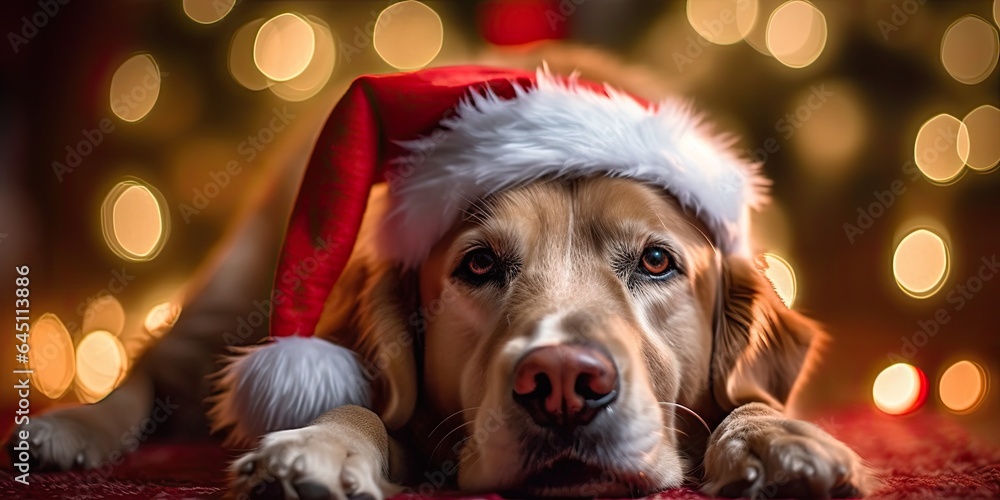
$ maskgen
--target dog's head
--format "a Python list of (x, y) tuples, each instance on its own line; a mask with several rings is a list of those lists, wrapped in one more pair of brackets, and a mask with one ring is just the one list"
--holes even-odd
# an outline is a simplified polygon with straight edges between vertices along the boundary
[[(598, 177), (573, 180), (540, 181), (496, 194), (472, 207), (440, 240), (417, 271), (403, 273), (358, 250), (329, 303), (349, 304), (335, 323), (356, 325), (353, 329), (325, 329), (353, 346), (383, 375), (376, 379), (378, 409), (389, 428), (400, 428), (411, 418), (419, 396), (441, 426), (431, 431), (437, 459), (442, 441), (455, 453), (458, 485), (465, 490), (513, 490), (535, 495), (617, 495), (655, 491), (681, 484), (691, 463), (686, 464), (674, 405), (724, 411), (754, 400), (780, 407), (786, 402), (818, 332), (812, 323), (783, 305), (767, 280), (747, 257), (719, 253), (699, 221), (662, 190), (631, 180)], [(420, 335), (415, 350), (408, 334)]]

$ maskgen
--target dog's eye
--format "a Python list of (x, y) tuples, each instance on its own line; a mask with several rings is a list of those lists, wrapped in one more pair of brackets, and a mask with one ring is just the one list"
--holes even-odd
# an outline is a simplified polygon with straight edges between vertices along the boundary
[(496, 257), (489, 249), (479, 249), (469, 253), (466, 258), (466, 266), (469, 272), (475, 275), (482, 276), (487, 274), (495, 267)]
[(499, 257), (490, 248), (477, 248), (466, 253), (457, 269), (454, 271), (454, 276), (472, 285), (477, 286), (483, 285), (489, 282), (500, 280), (503, 276)]
[(664, 277), (676, 268), (670, 255), (665, 249), (658, 247), (648, 247), (643, 252), (641, 256), (641, 272), (652, 277)]

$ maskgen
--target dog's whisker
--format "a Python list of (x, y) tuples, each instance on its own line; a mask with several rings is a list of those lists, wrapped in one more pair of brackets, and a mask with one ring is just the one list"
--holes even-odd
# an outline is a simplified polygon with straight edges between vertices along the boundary
[(659, 404), (664, 405), (672, 406), (676, 408), (681, 409), (693, 416), (703, 425), (707, 432), (711, 433), (712, 431), (710, 427), (700, 415), (699, 415), (693, 410), (683, 405), (677, 403), (660, 401)]
[(446, 422), (450, 419), (465, 412), (477, 410), (482, 407), (478, 406), (459, 410), (450, 415), (446, 417), (436, 426), (432, 429), (428, 435), (430, 437)]
[(465, 427), (466, 427), (475, 423), (473, 421), (469, 421), (461, 424), (457, 426), (443, 437), (436, 446), (432, 452), (430, 456), (431, 458), (435, 457), (437, 452), (440, 447), (447, 439), (451, 435)]

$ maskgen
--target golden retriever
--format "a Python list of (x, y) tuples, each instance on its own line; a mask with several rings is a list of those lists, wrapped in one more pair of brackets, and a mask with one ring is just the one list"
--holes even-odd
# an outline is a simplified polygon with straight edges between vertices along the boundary
[[(273, 405), (234, 409), (225, 397), (217, 397), (213, 413), (216, 427), (232, 427), (234, 440), (255, 446), (232, 464), (231, 493), (251, 496), (276, 494), (291, 498), (384, 498), (409, 487), (426, 496), (454, 487), (464, 492), (498, 491), (516, 496), (638, 496), (693, 483), (711, 495), (824, 497), (862, 495), (872, 487), (871, 475), (858, 455), (815, 425), (786, 417), (784, 411), (824, 336), (816, 324), (785, 306), (751, 257), (717, 251), (703, 222), (662, 189), (633, 180), (600, 176), (569, 179), (543, 178), (492, 194), (474, 204), (435, 244), (426, 259), (409, 269), (384, 260), (370, 243), (387, 210), (386, 186), (372, 190), (359, 242), (327, 302), (315, 335), (363, 374), (372, 391), (349, 387), (330, 397), (339, 403), (300, 411), (301, 425), (272, 418)], [(102, 402), (31, 418), (32, 454), (39, 466), (55, 469), (98, 467), (135, 448), (118, 437), (174, 396), (178, 415), (170, 420), (171, 427), (194, 430), (205, 424), (200, 399), (207, 395), (206, 376), (217, 368), (215, 357), (225, 352), (227, 319), (247, 314), (253, 297), (265, 296), (292, 189), (277, 190), (243, 228), (200, 292), (192, 296), (175, 328), (142, 358), (126, 383)], [(327, 391), (335, 378), (359, 375), (331, 372), (317, 365), (309, 391)], [(234, 362), (218, 374), (223, 387), (253, 393), (253, 385), (234, 389)], [(253, 428), (239, 416), (260, 412), (268, 428)], [(249, 346), (266, 334), (262, 325), (238, 339)], [(280, 384), (281, 370), (261, 374), (266, 383)], [(302, 364), (328, 352), (303, 352)], [(293, 348), (302, 338), (279, 341)]]
[[(233, 490), (250, 494), (269, 484), (297, 497), (370, 495), (378, 499), (400, 490), (392, 484), (410, 484), (418, 494), (428, 494), (453, 481), (465, 492), (503, 491), (518, 496), (637, 496), (700, 480), (704, 491), (721, 495), (850, 496), (865, 492), (869, 479), (863, 464), (850, 449), (810, 423), (785, 418), (781, 412), (821, 334), (814, 323), (784, 306), (756, 264), (744, 258), (722, 258), (705, 234), (705, 228), (662, 191), (631, 180), (598, 178), (540, 181), (498, 194), (478, 204), (437, 243), (418, 271), (404, 272), (380, 261), (364, 247), (357, 248), (328, 302), (330, 320), (317, 331), (384, 367), (376, 380), (379, 390), (373, 410), (351, 405), (333, 409), (307, 427), (271, 433), (233, 465)], [(362, 232), (375, 230), (386, 190), (374, 190)], [(700, 424), (713, 429), (707, 444), (696, 436)], [(692, 411), (705, 421), (679, 418)]]

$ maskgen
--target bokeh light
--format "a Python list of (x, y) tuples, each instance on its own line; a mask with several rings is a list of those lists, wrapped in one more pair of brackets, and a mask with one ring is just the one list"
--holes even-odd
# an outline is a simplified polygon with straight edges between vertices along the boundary
[(752, 8), (738, 9), (736, 22), (741, 33), (745, 33), (744, 41), (754, 49), (766, 56), (772, 56), (767, 46), (767, 27), (771, 14), (784, 3), (783, 0), (756, 0), (750, 3)]
[(968, 152), (966, 163), (972, 170), (987, 171), (1000, 164), (1000, 121), (1000, 109), (990, 105), (982, 105), (969, 112), (962, 121), (963, 125), (959, 132), (959, 145), (968, 142)]
[(900, 241), (895, 250), (892, 263), (893, 274), (898, 285), (904, 292), (916, 298), (926, 298), (931, 296), (943, 286), (949, 270), (950, 260), (948, 249), (943, 239), (932, 231), (925, 229), (918, 229), (909, 233)]
[(253, 50), (253, 59), (257, 68), (271, 80), (280, 82), (289, 80), (301, 74), (307, 68), (315, 53), (316, 37), (311, 24), (303, 17), (289, 12), (274, 17), (264, 23), (256, 34)]
[(116, 335), (120, 335), (124, 329), (125, 319), (125, 313), (123, 308), (119, 301), (113, 296), (109, 294), (104, 294), (95, 298), (88, 303), (84, 313), (81, 331), (85, 333), (98, 330), (104, 330)]
[(121, 119), (127, 122), (137, 122), (149, 114), (156, 102), (160, 93), (161, 75), (158, 67), (152, 56), (148, 54), (138, 54), (128, 59), (114, 72), (110, 87), (110, 105), (113, 113)]
[(960, 120), (948, 114), (939, 114), (926, 121), (919, 129), (914, 142), (914, 162), (927, 179), (937, 184), (947, 184), (957, 179), (962, 171), (969, 153), (969, 134), (961, 130), (966, 127)]
[(334, 39), (330, 29), (325, 22), (315, 16), (306, 16), (306, 20), (310, 25), (315, 35), (315, 46), (314, 55), (305, 69), (297, 76), (287, 81), (274, 83), (268, 87), (271, 92), (287, 101), (298, 102), (311, 98), (324, 88), (330, 79), (336, 64), (336, 51)]
[(128, 359), (126, 352), (118, 338), (109, 332), (100, 330), (88, 333), (80, 342), (76, 350), (76, 382), (77, 394), (83, 402), (95, 402), (101, 400), (122, 382), (127, 371)]
[(76, 372), (76, 363), (73, 342), (67, 329), (55, 314), (45, 313), (39, 317), (31, 327), (27, 343), (29, 347), (28, 358), (28, 366), (32, 371), (29, 376), (33, 386), (45, 396), (51, 399), (57, 399), (64, 394), (72, 382)]
[(794, 272), (790, 264), (782, 258), (776, 255), (769, 253), (764, 253), (764, 259), (767, 266), (765, 270), (766, 276), (772, 284), (776, 292), (786, 306), (790, 308), (794, 302), (797, 290), (796, 280)]
[(254, 44), (258, 32), (266, 20), (262, 18), (250, 22), (239, 28), (234, 34), (230, 46), (228, 62), (228, 68), (230, 73), (239, 84), (251, 90), (261, 90), (268, 87), (272, 83), (258, 68), (254, 61)]
[(106, 243), (114, 253), (125, 260), (136, 261), (147, 261), (155, 258), (165, 243), (169, 234), (169, 214), (165, 207), (165, 202), (157, 190), (138, 180), (128, 180), (117, 184), (106, 197), (102, 205), (102, 228)]
[(941, 44), (940, 55), (942, 63), (949, 74), (957, 81), (970, 85), (982, 82), (990, 75), (996, 66), (1000, 52), (1000, 40), (996, 29), (986, 21), (976, 16), (969, 15), (961, 18), (954, 22), (946, 31)]
[(752, 30), (757, 20), (758, 6), (756, 0), (688, 0), (686, 4), (686, 12), (688, 21), (698, 34), (710, 42), (721, 45), (729, 45), (740, 41)]
[(145, 317), (143, 325), (146, 330), (155, 338), (160, 336), (167, 332), (176, 322), (182, 309), (177, 304), (170, 302), (165, 302), (152, 307)]
[(882, 411), (891, 415), (902, 415), (913, 411), (920, 407), (926, 397), (927, 389), (926, 377), (920, 370), (911, 365), (904, 363), (897, 363), (886, 368), (879, 373), (874, 382), (872, 392), (874, 403)]
[(397, 69), (416, 69), (428, 65), (437, 55), (443, 46), (443, 27), (441, 19), (435, 11), (419, 1), (409, 0), (391, 5), (383, 10), (378, 17), (374, 30), (373, 41), (375, 50), (385, 62)]
[(966, 414), (975, 411), (983, 401), (988, 391), (988, 373), (979, 365), (973, 361), (964, 360), (955, 363), (945, 370), (939, 381), (939, 396), (942, 402), (950, 411), (960, 414)]
[(826, 45), (828, 30), (825, 16), (811, 3), (801, 0), (793, 0), (779, 6), (771, 15), (767, 25), (766, 42), (769, 52), (778, 60), (787, 66), (794, 68), (800, 68), (808, 66), (820, 56)]
[(217, 22), (229, 14), (238, 0), (183, 0), (183, 9), (186, 15), (195, 22), (202, 24), (211, 24)]

